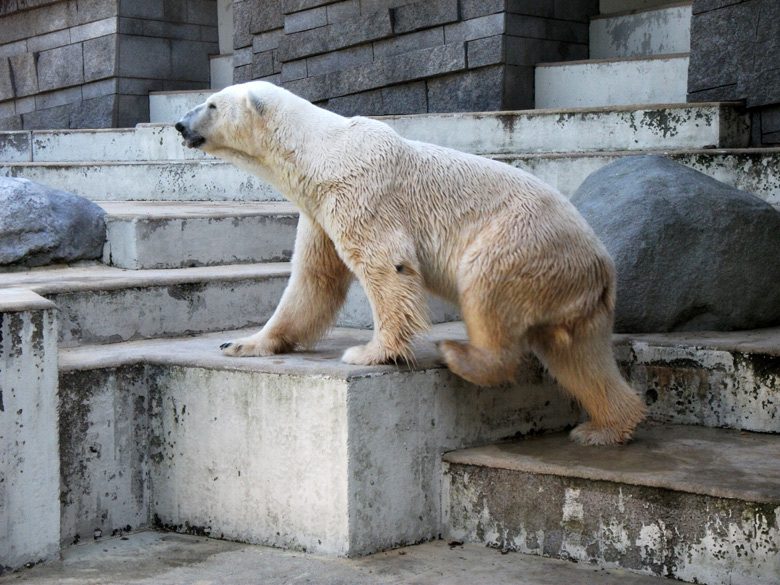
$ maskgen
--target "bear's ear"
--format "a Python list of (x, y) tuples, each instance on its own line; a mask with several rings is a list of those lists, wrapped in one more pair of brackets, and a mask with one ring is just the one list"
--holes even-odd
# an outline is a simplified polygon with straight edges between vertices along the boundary
[(258, 93), (250, 90), (247, 95), (247, 104), (249, 108), (254, 110), (259, 114), (263, 115), (265, 105), (262, 99)]

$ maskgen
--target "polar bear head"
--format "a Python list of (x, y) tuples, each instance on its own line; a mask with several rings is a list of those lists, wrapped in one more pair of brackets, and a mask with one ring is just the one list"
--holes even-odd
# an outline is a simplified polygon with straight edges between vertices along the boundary
[(268, 125), (294, 100), (303, 101), (281, 88), (269, 83), (258, 81), (230, 86), (212, 95), (202, 104), (191, 110), (174, 125), (181, 134), (189, 148), (196, 148), (223, 158), (232, 158), (229, 151), (236, 151), (251, 156), (258, 156), (260, 150), (268, 146), (264, 142), (269, 133)]

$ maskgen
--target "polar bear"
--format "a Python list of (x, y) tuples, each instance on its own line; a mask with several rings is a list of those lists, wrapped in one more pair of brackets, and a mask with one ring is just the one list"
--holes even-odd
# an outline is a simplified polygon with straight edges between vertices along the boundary
[(322, 337), (334, 321), (355, 276), (361, 283), (371, 305), (375, 329), (370, 343), (348, 349), (341, 359), (350, 364), (374, 365), (411, 359), (410, 342), (429, 327), (426, 290), (459, 306), (468, 334), (469, 343), (447, 340), (437, 344), (442, 358), (454, 373), (478, 385), (489, 386), (512, 381), (527, 349), (533, 351), (563, 388), (581, 403), (591, 418), (571, 431), (572, 440), (587, 444), (626, 443), (644, 416), (644, 404), (620, 375), (611, 346), (616, 274), (611, 258), (587, 223), (565, 197), (533, 176), (501, 162), (403, 138), (381, 121), (360, 117), (346, 118), (318, 107), (271, 83), (257, 81), (228, 87), (187, 113), (175, 126), (188, 145), (229, 161), (271, 184), (301, 209), (289, 283), (274, 314), (258, 334), (221, 345), (224, 354), (236, 356), (267, 356), (311, 345)]

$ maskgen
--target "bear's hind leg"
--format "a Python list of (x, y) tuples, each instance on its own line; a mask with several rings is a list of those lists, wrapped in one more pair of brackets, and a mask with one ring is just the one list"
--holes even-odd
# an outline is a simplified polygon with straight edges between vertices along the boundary
[(581, 424), (571, 431), (570, 437), (575, 442), (592, 445), (604, 445), (630, 442), (635, 428), (644, 418), (646, 408), (639, 397), (621, 376), (614, 357), (611, 339), (611, 320), (604, 314), (599, 314), (586, 321), (577, 323), (562, 334), (559, 327), (540, 328), (531, 335), (532, 348), (561, 386), (566, 390), (583, 406), (590, 416), (590, 421)]
[(524, 344), (520, 341), (523, 337), (521, 328), (511, 328), (505, 318), (486, 307), (470, 294), (461, 299), (461, 313), (467, 329), (470, 342), (466, 343), (450, 340), (441, 341), (437, 345), (437, 349), (450, 370), (464, 379), (481, 386), (493, 386), (506, 382), (514, 382), (517, 368), (524, 354)]

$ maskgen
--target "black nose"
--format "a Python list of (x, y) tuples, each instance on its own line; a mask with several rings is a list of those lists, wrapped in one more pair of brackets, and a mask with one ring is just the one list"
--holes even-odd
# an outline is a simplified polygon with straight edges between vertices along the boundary
[(183, 132), (185, 128), (183, 124), (181, 122), (177, 122), (175, 125), (175, 129), (181, 133)]

